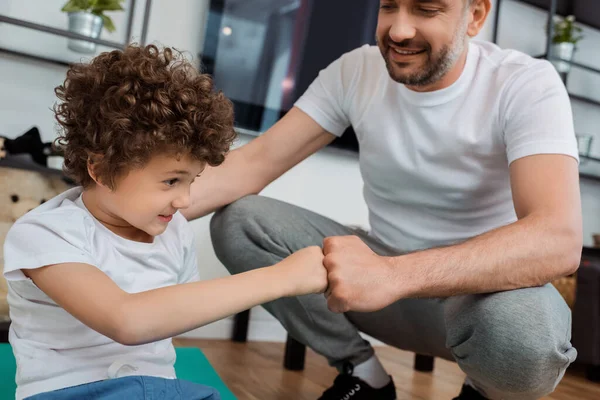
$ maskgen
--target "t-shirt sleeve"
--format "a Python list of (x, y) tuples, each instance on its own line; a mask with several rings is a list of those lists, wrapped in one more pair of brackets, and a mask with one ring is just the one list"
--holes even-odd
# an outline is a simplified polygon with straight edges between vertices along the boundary
[(77, 212), (52, 212), (30, 215), (17, 221), (8, 232), (4, 244), (4, 277), (10, 281), (27, 280), (26, 276), (22, 273), (21, 269), (34, 269), (49, 265), (64, 263), (82, 263), (95, 265), (91, 250), (85, 218)]
[(320, 71), (317, 77), (302, 96), (298, 100), (294, 105), (307, 114), (325, 130), (340, 137), (351, 124), (348, 110), (352, 96), (356, 86), (356, 77), (360, 70), (363, 49), (361, 48), (345, 54)]
[(509, 164), (520, 158), (536, 154), (564, 154), (579, 160), (572, 111), (569, 97), (565, 87), (554, 67), (548, 61), (538, 61), (521, 74), (507, 87), (504, 105), (504, 137)]
[(178, 278), (178, 283), (182, 284), (185, 283), (195, 282), (200, 280), (197, 259), (196, 246), (194, 233), (190, 224), (186, 220), (182, 227), (184, 235), (184, 259), (182, 268)]

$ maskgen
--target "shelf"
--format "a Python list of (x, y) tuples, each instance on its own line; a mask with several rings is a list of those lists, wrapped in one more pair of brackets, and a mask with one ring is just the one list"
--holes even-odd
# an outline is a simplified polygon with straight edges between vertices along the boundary
[(582, 177), (598, 181), (600, 181), (600, 159), (595, 157), (590, 156), (586, 156), (580, 155), (579, 173), (580, 177)]
[(566, 60), (556, 57), (543, 57), (550, 61), (558, 61), (571, 65), (571, 66), (586, 70), (587, 71), (600, 74), (600, 69), (595, 67), (593, 67), (573, 61), (570, 61)]
[(25, 58), (21, 61), (29, 62), (28, 59), (50, 64), (58, 65), (64, 67), (83, 62), (87, 62), (102, 52), (113, 51), (114, 47), (95, 44), (95, 49), (93, 53), (79, 53), (68, 48), (68, 41), (72, 40), (61, 35), (54, 35), (35, 29), (31, 29), (18, 25), (0, 23), (0, 36), (3, 38), (0, 41), (0, 57), (11, 55), (20, 58)]
[(7, 157), (0, 159), (0, 168), (12, 168), (25, 170), (43, 173), (43, 174), (58, 175), (62, 176), (63, 174), (62, 170), (45, 167), (36, 163), (32, 160), (31, 156), (26, 154), (20, 154), (16, 155), (8, 155)]
[(94, 44), (95, 48), (93, 52), (89, 53), (82, 53), (71, 50), (68, 46), (70, 39), (61, 35), (53, 35), (40, 30), (27, 28), (20, 25), (10, 24), (5, 24), (0, 22), (0, 53), (0, 57), (11, 55), (20, 58), (25, 58), (21, 61), (29, 62), (30, 60), (67, 67), (74, 64), (87, 62), (101, 53), (115, 50), (115, 47), (110, 47), (98, 44)]
[[(136, 0), (130, 0), (128, 13), (128, 17), (125, 37), (125, 41), (121, 43), (92, 37), (76, 33), (70, 31), (11, 17), (0, 14), (0, 23), (4, 23), (54, 35), (65, 38), (81, 40), (114, 49), (123, 49), (128, 45), (131, 38), (132, 28), (135, 10)], [(55, 64), (67, 66), (73, 63), (73, 61), (61, 60), (43, 55), (27, 53), (16, 49), (6, 48), (0, 47), (0, 52), (25, 57)], [(145, 4), (140, 41), (140, 45), (144, 46), (146, 42), (152, 0), (146, 0)]]
[(543, 55), (534, 56), (534, 58), (541, 59), (545, 59), (549, 61), (559, 61), (570, 65), (574, 67), (580, 68), (594, 73), (599, 73), (600, 75), (600, 68), (589, 66), (578, 62), (565, 60), (558, 57), (547, 57), (547, 54), (541, 54)]
[(113, 48), (122, 48), (127, 44), (114, 42), (101, 39), (93, 38), (85, 35), (79, 34), (66, 30), (47, 26), (31, 22), (13, 18), (0, 14), (0, 22), (6, 23), (31, 29), (48, 33), (59, 36), (91, 42)]
[(0, 52), (12, 55), (14, 55), (48, 63), (69, 67), (73, 63), (63, 60), (61, 60), (49, 57), (45, 57), (27, 53), (4, 48), (0, 47)]
[(583, 159), (591, 161), (600, 163), (600, 158), (595, 157), (591, 156), (580, 155), (580, 158)]
[[(549, 61), (559, 61), (570, 64), (571, 66), (583, 69), (591, 72), (600, 74), (600, 69), (599, 69), (575, 62), (571, 62), (558, 58), (548, 58), (545, 53), (541, 55), (535, 56), (533, 58), (541, 59), (545, 59)], [(572, 99), (584, 102), (590, 104), (600, 106), (600, 100), (598, 100), (583, 96), (575, 94), (569, 92), (569, 97)], [(562, 76), (563, 80), (564, 82), (564, 76)]]
[(570, 93), (569, 92), (569, 97), (574, 100), (575, 100), (598, 106), (600, 106), (600, 101), (583, 96), (578, 95)]

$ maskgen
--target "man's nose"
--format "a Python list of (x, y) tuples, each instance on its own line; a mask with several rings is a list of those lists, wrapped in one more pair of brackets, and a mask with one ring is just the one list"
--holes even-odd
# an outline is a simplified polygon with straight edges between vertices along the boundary
[(413, 18), (409, 14), (408, 12), (402, 10), (397, 13), (395, 17), (392, 25), (389, 31), (389, 38), (394, 42), (399, 43), (405, 40), (414, 38), (416, 34), (416, 30)]

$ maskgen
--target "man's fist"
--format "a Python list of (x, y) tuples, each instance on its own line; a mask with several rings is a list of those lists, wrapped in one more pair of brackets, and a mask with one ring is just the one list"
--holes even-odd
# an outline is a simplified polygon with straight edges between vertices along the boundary
[(394, 286), (394, 268), (388, 258), (377, 255), (360, 239), (356, 236), (326, 237), (323, 243), (324, 258), (323, 263), (326, 269), (329, 283), (326, 295), (328, 306), (331, 311), (341, 313), (349, 311), (368, 312), (379, 310), (396, 301)]

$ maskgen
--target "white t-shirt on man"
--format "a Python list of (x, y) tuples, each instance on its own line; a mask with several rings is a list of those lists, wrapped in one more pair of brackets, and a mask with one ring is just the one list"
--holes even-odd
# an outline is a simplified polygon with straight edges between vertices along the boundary
[(535, 59), (516, 50), (504, 50), (491, 43), (470, 41), (465, 67), (459, 79), (448, 88), (431, 92), (415, 92), (391, 79), (379, 49), (367, 45), (345, 54), (322, 71), (306, 92), (295, 104), (329, 132), (339, 136), (352, 124), (359, 143), (359, 159), (372, 234), (394, 249), (410, 251), (452, 244), (516, 221), (509, 178), (509, 164), (520, 158), (536, 154), (564, 154), (579, 160), (569, 96), (557, 72), (548, 61)]
[(8, 281), (11, 324), (9, 337), (17, 362), (17, 400), (36, 394), (95, 381), (132, 375), (141, 375), (174, 378), (175, 352), (170, 338), (138, 346), (122, 345), (84, 325), (59, 306), (22, 273), (21, 269), (32, 269), (59, 263), (83, 263), (92, 265), (108, 275), (120, 288), (129, 293), (135, 293), (186, 282), (197, 281), (199, 277), (192, 231), (184, 217), (177, 212), (164, 233), (156, 237), (153, 243), (141, 243), (125, 239), (113, 233), (94, 218), (85, 207), (81, 197), (82, 188), (73, 188), (43, 204), (19, 219), (8, 232), (4, 245), (5, 257), (4, 275)]

